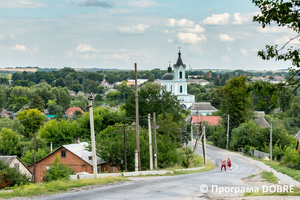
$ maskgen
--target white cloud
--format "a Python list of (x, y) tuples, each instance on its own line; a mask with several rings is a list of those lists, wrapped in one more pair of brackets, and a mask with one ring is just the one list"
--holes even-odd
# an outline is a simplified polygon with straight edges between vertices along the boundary
[(102, 50), (98, 50), (94, 48), (90, 45), (86, 44), (79, 44), (75, 49), (78, 51), (82, 53), (85, 52), (91, 52), (89, 51), (96, 52), (100, 51)]
[(222, 59), (223, 62), (229, 62), (230, 60), (231, 59), (227, 56), (223, 56)]
[(5, 36), (0, 34), (0, 40), (5, 40), (7, 38)]
[(234, 20), (233, 24), (241, 25), (241, 24), (252, 21), (253, 17), (254, 16), (259, 13), (248, 13), (244, 14), (238, 13), (234, 13), (233, 16)]
[(33, 51), (35, 53), (39, 51), (39, 50), (38, 46), (34, 46)]
[(255, 48), (251, 51), (258, 52), (260, 50), (257, 48)]
[(230, 15), (226, 12), (223, 14), (213, 14), (212, 17), (209, 17), (203, 20), (204, 25), (205, 24), (214, 25), (224, 25), (228, 23)]
[(286, 36), (281, 38), (275, 39), (274, 43), (277, 44), (283, 44), (287, 43), (290, 39)]
[(229, 42), (231, 42), (235, 40), (235, 38), (228, 36), (230, 35), (224, 34), (219, 34), (219, 37), (220, 41)]
[(131, 7), (146, 8), (146, 7), (159, 6), (163, 4), (160, 4), (152, 0), (133, 0), (131, 1), (124, 1), (119, 3), (119, 5), (127, 6)]
[(0, 8), (30, 8), (43, 7), (48, 6), (47, 4), (36, 1), (28, 0), (0, 0)]
[(167, 42), (169, 43), (173, 43), (173, 39), (168, 39)]
[(20, 51), (26, 51), (27, 50), (26, 46), (22, 45), (16, 45), (13, 47), (11, 47), (11, 50)]
[(64, 51), (65, 56), (68, 58), (73, 58), (73, 54), (72, 51), (66, 51), (68, 52)]
[(228, 46), (227, 48), (230, 52), (231, 49), (232, 48)]
[(242, 55), (248, 56), (247, 50), (246, 50), (242, 48), (240, 50)]
[(106, 59), (111, 60), (109, 59), (117, 60), (121, 60), (130, 61), (130, 56), (126, 54), (121, 54), (116, 53), (112, 54), (107, 54), (103, 55), (103, 57), (101, 58)]
[(78, 56), (84, 59), (91, 59), (96, 58), (97, 55), (95, 54), (82, 54)]
[(207, 40), (205, 36), (203, 35), (198, 36), (197, 34), (193, 33), (178, 33), (177, 37), (180, 42), (186, 44), (198, 44), (206, 41)]
[(118, 31), (123, 34), (145, 34), (146, 30), (150, 27), (150, 25), (146, 25), (142, 23), (140, 24), (138, 24), (130, 26), (118, 27)]
[(186, 19), (184, 18), (180, 20), (178, 20), (176, 21), (175, 19), (171, 18), (172, 19), (168, 19), (168, 24), (167, 22), (166, 26), (171, 27), (192, 27), (194, 24), (194, 22)]
[(272, 26), (274, 27), (267, 27), (263, 28), (261, 27), (257, 27), (257, 32), (262, 33), (277, 33), (288, 32), (289, 30), (288, 28), (284, 27)]
[(195, 25), (195, 27), (193, 28), (184, 28), (180, 30), (183, 31), (195, 33), (201, 33), (205, 31), (205, 29), (199, 25)]
[(13, 36), (12, 34), (10, 37), (11, 40), (14, 40), (15, 38), (14, 34)]

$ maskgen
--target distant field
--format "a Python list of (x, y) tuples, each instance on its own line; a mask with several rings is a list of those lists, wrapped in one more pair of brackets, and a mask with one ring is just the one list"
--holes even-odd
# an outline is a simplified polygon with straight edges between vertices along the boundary
[(5, 71), (9, 71), (20, 72), (27, 71), (31, 72), (35, 72), (38, 70), (35, 68), (0, 68), (0, 71), (4, 72)]

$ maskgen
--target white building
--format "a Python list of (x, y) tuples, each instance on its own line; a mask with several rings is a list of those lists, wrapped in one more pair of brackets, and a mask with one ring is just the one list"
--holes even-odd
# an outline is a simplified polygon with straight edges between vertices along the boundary
[(174, 69), (174, 73), (172, 73), (172, 68), (169, 64), (168, 71), (168, 72), (162, 76), (161, 83), (162, 88), (169, 92), (170, 92), (174, 95), (178, 96), (179, 102), (180, 100), (181, 107), (188, 108), (192, 106), (194, 104), (195, 100), (195, 96), (187, 93), (187, 82), (185, 78), (185, 73), (186, 65), (182, 62), (180, 50), (178, 54), (178, 59), (176, 65), (175, 63), (173, 67)]

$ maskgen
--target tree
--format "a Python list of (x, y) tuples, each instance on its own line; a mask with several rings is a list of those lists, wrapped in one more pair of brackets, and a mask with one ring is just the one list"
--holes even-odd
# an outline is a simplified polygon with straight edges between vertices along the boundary
[(39, 110), (43, 112), (44, 108), (44, 103), (43, 99), (38, 95), (36, 94), (35, 93), (30, 103), (29, 108), (34, 109), (32, 108), (37, 108)]
[[(34, 163), (34, 151), (33, 149), (31, 150), (26, 151), (25, 155), (21, 157), (21, 161), (26, 165), (29, 165)], [(36, 152), (36, 159), (37, 161), (42, 159), (43, 158), (48, 154), (44, 149), (38, 148)]]
[(59, 78), (55, 80), (53, 84), (53, 87), (60, 87), (58, 86), (62, 87), (66, 87), (66, 84), (63, 78)]
[(22, 125), (18, 119), (13, 120), (6, 118), (0, 118), (0, 130), (2, 130), (4, 128), (10, 129), (19, 134), (22, 135), (25, 129), (23, 125)]
[(56, 119), (48, 121), (41, 129), (40, 129), (38, 134), (41, 138), (46, 139), (47, 143), (48, 144), (53, 143), (55, 147), (58, 147), (62, 145), (74, 143), (75, 139), (81, 137), (79, 129), (76, 121), (71, 122), (69, 119), (64, 119), (60, 121), (58, 121)]
[(16, 155), (17, 153), (18, 148), (19, 144), (19, 138), (17, 134), (10, 129), (6, 128), (2, 128), (0, 132), (0, 148), (2, 151), (1, 153), (5, 155)]
[(50, 167), (47, 171), (45, 176), (43, 178), (44, 181), (47, 182), (58, 180), (67, 180), (71, 177), (69, 176), (76, 173), (70, 168), (67, 165), (60, 163), (59, 164), (60, 160), (59, 154), (57, 154), (54, 163), (52, 163)]
[[(251, 114), (251, 102), (250, 97), (249, 99), (251, 93), (249, 89), (248, 88), (247, 81), (245, 76), (238, 76), (240, 77), (235, 77), (229, 80), (226, 84), (222, 89), (223, 96), (224, 100), (222, 103), (221, 108), (222, 112), (227, 115), (228, 114), (230, 115), (230, 119), (234, 120), (235, 122), (236, 123), (232, 124), (231, 129), (240, 126), (238, 125), (244, 123), (250, 118)], [(225, 124), (226, 122), (227, 124), (227, 120), (223, 120)]]
[(82, 86), (79, 84), (73, 84), (72, 86), (72, 90), (77, 93), (78, 92), (82, 90)]
[[(138, 91), (139, 103), (139, 115), (142, 116), (146, 116), (150, 113), (156, 112), (156, 116), (157, 115), (164, 113), (169, 113), (173, 116), (173, 120), (176, 122), (180, 121), (182, 118), (179, 111), (180, 109), (180, 105), (177, 96), (172, 95), (170, 92), (166, 92), (165, 90), (160, 91), (160, 87), (158, 84), (152, 83), (148, 83), (141, 87), (142, 88)], [(135, 106), (135, 96), (133, 92), (130, 97), (126, 102), (124, 106), (124, 108), (126, 111), (126, 115), (129, 117), (135, 116), (136, 109)], [(140, 124), (145, 126), (147, 125), (147, 121), (141, 121)]]
[[(266, 45), (266, 50), (258, 51), (258, 56), (265, 60), (274, 59), (278, 61), (290, 61), (292, 65), (298, 68), (300, 67), (300, 49), (296, 46), (291, 46), (292, 42), (299, 39), (300, 27), (300, 22), (299, 24), (300, 16), (300, 0), (290, 0), (286, 1), (280, 0), (252, 0), (253, 3), (260, 9), (261, 13), (253, 17), (253, 20), (261, 24), (263, 28), (274, 23), (281, 27), (286, 27), (291, 30), (293, 30), (297, 36), (291, 38), (284, 46), (280, 47), (277, 45), (269, 46), (271, 45)], [(296, 86), (294, 92), (299, 86), (300, 88), (300, 83), (296, 77), (296, 75), (300, 73), (300, 69), (289, 68), (289, 76), (287, 82), (288, 84)], [(290, 96), (293, 94), (291, 92)]]
[(21, 122), (21, 124), (25, 127), (24, 136), (27, 138), (31, 138), (33, 135), (33, 133), (37, 132), (45, 120), (45, 116), (37, 109), (30, 109), (26, 110), (19, 112), (17, 117)]
[(67, 74), (64, 80), (65, 80), (66, 85), (70, 90), (72, 88), (73, 82), (73, 77), (69, 74)]
[(63, 108), (60, 106), (56, 104), (56, 99), (54, 100), (49, 100), (47, 104), (48, 108), (49, 114), (54, 115), (55, 115), (56, 118), (58, 118), (62, 117), (63, 113)]

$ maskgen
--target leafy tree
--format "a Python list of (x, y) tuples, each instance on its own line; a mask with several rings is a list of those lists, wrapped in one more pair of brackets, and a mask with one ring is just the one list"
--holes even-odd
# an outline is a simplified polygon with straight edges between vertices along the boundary
[(82, 113), (79, 111), (77, 109), (74, 113), (72, 118), (74, 119), (72, 120), (76, 120), (81, 117), (82, 117)]
[(71, 122), (69, 119), (64, 119), (60, 121), (58, 121), (55, 119), (49, 121), (39, 130), (39, 134), (38, 134), (41, 138), (46, 139), (48, 145), (52, 142), (56, 148), (62, 145), (73, 143), (75, 139), (81, 137), (79, 129), (76, 121)]
[(43, 178), (44, 181), (47, 182), (58, 180), (67, 180), (71, 177), (69, 176), (76, 173), (70, 168), (67, 165), (60, 163), (59, 164), (60, 160), (59, 154), (57, 154), (54, 163), (52, 163), (50, 167), (47, 171), (45, 176)]
[(85, 110), (88, 104), (87, 105), (88, 100), (84, 95), (80, 94), (76, 96), (74, 101), (71, 102), (71, 106), (79, 107), (83, 110)]
[(98, 88), (98, 93), (100, 94), (104, 94), (105, 92), (105, 87), (103, 85), (99, 85)]
[(6, 118), (0, 118), (0, 130), (2, 130), (4, 128), (10, 129), (14, 131), (15, 132), (16, 132), (21, 135), (22, 134), (23, 134), (25, 128), (24, 127), (20, 122), (18, 119), (13, 120)]
[(3, 161), (0, 161), (0, 188), (9, 187), (11, 187), (17, 185), (25, 185), (29, 183), (29, 177), (26, 175), (21, 173), (15, 168), (8, 167), (10, 166), (6, 164), (5, 165)]
[(33, 135), (40, 127), (44, 122), (45, 120), (45, 116), (37, 109), (30, 109), (26, 110), (19, 112), (17, 117), (21, 122), (21, 124), (25, 127), (24, 136), (27, 138), (31, 138)]
[(15, 96), (17, 95), (12, 95), (10, 99), (9, 97), (9, 100), (11, 103), (9, 107), (13, 112), (16, 112), (20, 110), (23, 106), (29, 102), (29, 99), (28, 101), (27, 97), (22, 96), (20, 97)]
[(53, 84), (53, 87), (66, 87), (66, 84), (63, 78), (59, 78), (55, 80)]
[(17, 153), (18, 148), (19, 144), (19, 138), (17, 134), (10, 129), (6, 128), (2, 128), (0, 132), (0, 149), (3, 151), (2, 154), (7, 155), (16, 155)]
[(60, 106), (56, 104), (56, 99), (54, 100), (49, 100), (47, 104), (49, 113), (52, 115), (54, 115), (58, 118), (60, 118), (63, 114), (63, 108)]
[(151, 74), (148, 79), (149, 82), (153, 82), (155, 79), (155, 75), (153, 74)]
[(179, 143), (180, 141), (180, 128), (179, 124), (173, 121), (173, 116), (169, 113), (164, 113), (157, 116), (157, 124), (159, 127), (159, 129), (157, 129), (157, 132), (163, 135), (165, 134), (170, 136), (171, 139), (172, 137), (172, 141), (175, 142)]
[(87, 79), (83, 80), (83, 86), (82, 84), (84, 92), (89, 93), (97, 94), (98, 93), (98, 89), (99, 83), (95, 81)]
[(69, 74), (67, 74), (64, 80), (65, 80), (66, 85), (70, 90), (72, 88), (73, 82), (73, 77)]
[[(31, 150), (26, 151), (25, 155), (21, 157), (22, 162), (26, 165), (29, 165), (34, 163), (34, 151), (33, 149)], [(44, 149), (38, 148), (36, 152), (36, 159), (37, 161), (42, 159), (43, 158), (48, 154)]]
[[(238, 76), (240, 77), (235, 77), (229, 80), (226, 84), (222, 89), (222, 90), (224, 101), (222, 102), (221, 109), (224, 114), (230, 114), (230, 118), (235, 120), (235, 125), (234, 123), (231, 127), (230, 125), (231, 129), (240, 126), (238, 125), (244, 123), (248, 120), (251, 115), (251, 108), (250, 91), (248, 88), (246, 77), (242, 76)], [(224, 119), (224, 123), (226, 123)]]
[(72, 86), (72, 90), (77, 93), (77, 92), (82, 91), (82, 86), (79, 84), (73, 84)]
[(35, 93), (30, 103), (29, 108), (34, 109), (32, 108), (37, 108), (39, 110), (43, 112), (44, 108), (44, 102), (42, 98), (36, 94)]
[[(300, 25), (299, 21), (300, 11), (300, 2), (297, 0), (290, 0), (286, 1), (280, 0), (252, 0), (253, 3), (260, 9), (261, 13), (253, 17), (253, 20), (261, 24), (263, 28), (274, 23), (281, 27), (286, 27), (289, 29), (294, 31), (297, 36), (291, 38), (284, 46), (280, 47), (277, 45), (269, 46), (271, 45), (266, 45), (266, 50), (258, 51), (258, 56), (264, 60), (268, 60), (273, 59), (280, 61), (290, 61), (292, 65), (299, 68), (300, 66), (300, 50), (297, 45), (293, 46), (290, 45), (292, 41), (298, 40), (300, 31)], [(295, 91), (300, 85), (300, 83), (296, 77), (300, 70), (291, 68), (289, 70), (289, 76), (287, 82), (292, 85), (296, 85)]]
[(87, 79), (94, 80), (92, 81), (102, 82), (104, 77), (104, 75), (100, 73), (94, 72), (89, 72), (87, 76)]
[(0, 77), (0, 85), (8, 85), (9, 83), (8, 79), (4, 77)]
[[(179, 101), (178, 101), (176, 96), (172, 95), (170, 92), (166, 92), (165, 90), (160, 91), (160, 88), (158, 84), (150, 83), (145, 84), (147, 85), (142, 86), (140, 90), (138, 91), (139, 103), (139, 115), (142, 116), (146, 116), (150, 113), (156, 112), (156, 116), (157, 115), (164, 113), (169, 113), (173, 116), (173, 120), (176, 122), (180, 121), (182, 117), (181, 116), (179, 110), (180, 112), (180, 106)], [(124, 106), (125, 111), (126, 109), (126, 114), (128, 117), (135, 116), (135, 95), (132, 93), (131, 97), (127, 100)], [(144, 121), (141, 121), (140, 124), (146, 126), (148, 122)]]
[(17, 86), (30, 87), (31, 85), (29, 81), (27, 80), (15, 80), (17, 81), (13, 81), (12, 84), (12, 85)]

